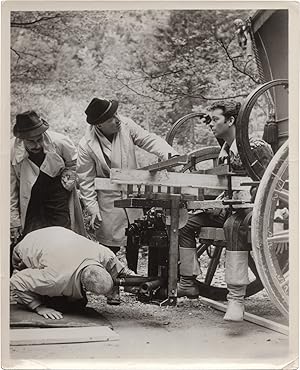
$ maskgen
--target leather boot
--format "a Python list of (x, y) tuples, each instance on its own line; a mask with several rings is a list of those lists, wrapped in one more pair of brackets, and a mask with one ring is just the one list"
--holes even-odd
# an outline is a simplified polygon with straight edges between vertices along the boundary
[(244, 299), (246, 292), (247, 285), (249, 284), (248, 269), (248, 251), (234, 251), (226, 250), (225, 275), (225, 279), (227, 284), (228, 294), (227, 296), (228, 304), (226, 313), (223, 320), (230, 321), (243, 321), (244, 313)]
[(199, 289), (195, 277), (185, 276), (180, 276), (180, 278), (179, 282), (177, 286), (177, 297), (182, 297), (186, 296), (189, 298), (198, 298), (199, 294)]
[(196, 281), (196, 277), (201, 273), (199, 262), (197, 258), (196, 249), (194, 248), (184, 248), (180, 246), (179, 248), (180, 262), (179, 273), (180, 271), (180, 278), (179, 282), (177, 286), (177, 296), (180, 297), (186, 296), (190, 298), (197, 298), (199, 295), (199, 290), (198, 285)]
[(226, 313), (224, 317), (224, 320), (228, 321), (232, 321), (236, 322), (243, 321), (244, 315), (244, 298), (246, 291), (246, 285), (240, 286), (229, 285), (227, 287), (229, 291), (228, 296), (227, 294), (228, 303)]

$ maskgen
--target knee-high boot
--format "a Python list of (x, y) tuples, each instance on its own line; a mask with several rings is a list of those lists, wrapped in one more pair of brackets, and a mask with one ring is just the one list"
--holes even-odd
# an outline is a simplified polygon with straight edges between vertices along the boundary
[(246, 292), (247, 285), (249, 284), (248, 269), (248, 251), (233, 251), (227, 250), (226, 253), (225, 275), (225, 279), (227, 284), (228, 293), (227, 298), (228, 301), (227, 310), (223, 320), (230, 321), (243, 321), (244, 313), (244, 299)]
[(180, 297), (186, 296), (190, 298), (195, 298), (199, 296), (199, 290), (198, 285), (196, 281), (196, 277), (200, 274), (200, 266), (197, 258), (196, 249), (194, 248), (185, 248), (179, 247), (180, 261), (180, 268), (179, 266), (180, 278), (179, 283), (177, 287), (177, 296)]

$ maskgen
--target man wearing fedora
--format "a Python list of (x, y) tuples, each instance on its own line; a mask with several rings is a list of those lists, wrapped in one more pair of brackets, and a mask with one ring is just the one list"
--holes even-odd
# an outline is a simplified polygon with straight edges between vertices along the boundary
[[(170, 156), (179, 155), (167, 142), (155, 134), (147, 131), (138, 125), (131, 119), (118, 114), (118, 101), (93, 98), (86, 110), (86, 119), (89, 126), (84, 136), (79, 143), (77, 169), (78, 180), (82, 199), (91, 217), (91, 227), (96, 230), (97, 241), (113, 250), (116, 254), (120, 247), (126, 245), (125, 228), (132, 222), (143, 215), (143, 210), (114, 208), (114, 201), (121, 198), (121, 193), (117, 191), (95, 191), (94, 181), (96, 177), (109, 178), (111, 168), (136, 169), (138, 165), (135, 150), (135, 145), (155, 155), (164, 160)], [(126, 255), (129, 268), (136, 271), (137, 255), (130, 257), (128, 248)], [(117, 295), (110, 303), (115, 304), (120, 303)]]
[(47, 122), (38, 116), (35, 111), (27, 111), (16, 116), (16, 123), (13, 128), (14, 137), (11, 144), (11, 234), (12, 240), (16, 240), (22, 234), (23, 236), (34, 230), (49, 226), (61, 226), (69, 228), (70, 224), (69, 202), (70, 192), (74, 186), (75, 180), (77, 152), (75, 146), (69, 138), (61, 134), (47, 130), (49, 126)]

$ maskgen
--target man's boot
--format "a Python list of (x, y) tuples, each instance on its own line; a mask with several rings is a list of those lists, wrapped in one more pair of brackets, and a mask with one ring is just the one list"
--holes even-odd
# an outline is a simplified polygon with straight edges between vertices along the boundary
[(197, 298), (199, 295), (199, 288), (197, 283), (196, 278), (201, 272), (200, 267), (195, 248), (187, 248), (179, 247), (180, 262), (180, 266), (179, 270), (180, 274), (180, 279), (177, 288), (177, 296), (180, 297), (186, 296), (190, 298)]
[(180, 278), (179, 282), (177, 286), (177, 297), (182, 297), (186, 296), (189, 298), (197, 298), (199, 295), (199, 289), (196, 281), (196, 277), (192, 276), (193, 277), (187, 276), (180, 276)]
[(228, 293), (227, 297), (228, 303), (226, 313), (223, 320), (230, 321), (243, 321), (244, 313), (244, 299), (246, 292), (247, 285), (249, 284), (248, 271), (248, 251), (233, 251), (227, 250), (226, 253), (225, 275), (225, 279), (227, 284)]
[(243, 321), (244, 315), (244, 298), (246, 291), (246, 285), (240, 286), (231, 285), (229, 284), (226, 288), (230, 291), (229, 292), (227, 296), (228, 302), (226, 313), (224, 317), (224, 320), (229, 321), (234, 321), (236, 322)]

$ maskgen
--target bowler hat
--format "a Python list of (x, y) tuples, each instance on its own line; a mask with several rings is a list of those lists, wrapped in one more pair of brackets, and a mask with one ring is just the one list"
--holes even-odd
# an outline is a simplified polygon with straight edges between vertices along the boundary
[(39, 117), (35, 111), (26, 111), (26, 112), (16, 115), (16, 123), (13, 128), (13, 133), (15, 137), (22, 139), (29, 139), (39, 135), (45, 132), (49, 128), (49, 124), (44, 120)]
[(87, 117), (86, 119), (89, 124), (93, 125), (104, 122), (109, 119), (112, 118), (118, 107), (118, 101), (112, 100), (107, 100), (103, 99), (93, 98), (91, 102), (89, 104), (85, 111)]

